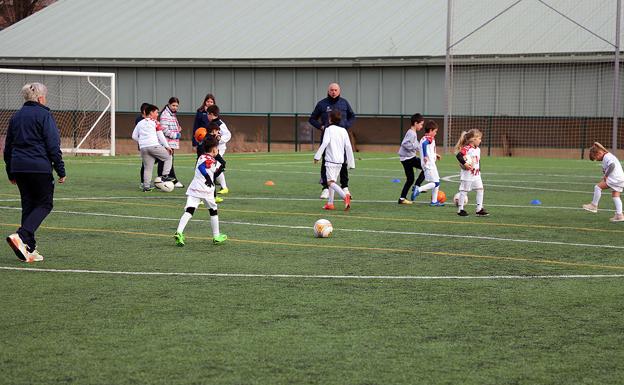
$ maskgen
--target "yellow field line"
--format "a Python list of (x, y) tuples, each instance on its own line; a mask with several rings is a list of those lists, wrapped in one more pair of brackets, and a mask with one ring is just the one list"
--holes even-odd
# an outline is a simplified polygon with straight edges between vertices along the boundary
[[(270, 241), (249, 240), (233, 238), (228, 238), (229, 242), (277, 246), (296, 247), (326, 249), (334, 249), (364, 251), (375, 251), (405, 253), (419, 253), (427, 255), (451, 257), (461, 257), (478, 259), (501, 260), (519, 262), (526, 262), (535, 264), (558, 265), (571, 267), (624, 270), (624, 266), (591, 264), (587, 263), (569, 262), (545, 259), (534, 259), (523, 257), (511, 257), (480, 255), (475, 254), (443, 252), (419, 251), (407, 249), (338, 245), (325, 245), (317, 243), (313, 244)], [(127, 235), (132, 236), (142, 236), (172, 238), (170, 234), (140, 232), (134, 231), (104, 229), (84, 228), (76, 228), (49, 226), (41, 226), (41, 229), (61, 231), (76, 231)], [(213, 237), (187, 236), (186, 239), (207, 240), (212, 240)], [(14, 224), (0, 223), (0, 226), (9, 227), (18, 227), (18, 224)]]

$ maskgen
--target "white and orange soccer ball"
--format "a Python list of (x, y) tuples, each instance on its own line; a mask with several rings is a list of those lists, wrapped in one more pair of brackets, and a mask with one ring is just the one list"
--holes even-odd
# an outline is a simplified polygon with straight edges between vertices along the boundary
[(332, 235), (333, 229), (331, 222), (325, 219), (320, 219), (315, 222), (314, 227), (314, 236), (317, 238), (326, 238)]
[[(453, 200), (455, 204), (455, 206), (459, 206), (460, 194), (461, 193), (456, 193), (454, 196)], [(464, 204), (465, 206), (468, 202), (468, 197), (467, 195), (465, 197)]]

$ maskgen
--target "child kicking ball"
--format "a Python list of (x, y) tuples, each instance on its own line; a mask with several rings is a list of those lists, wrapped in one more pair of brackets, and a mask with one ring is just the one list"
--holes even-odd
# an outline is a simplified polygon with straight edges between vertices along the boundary
[(615, 206), (615, 215), (609, 220), (612, 222), (620, 222), (624, 221), (624, 216), (622, 210), (622, 203), (620, 195), (624, 188), (624, 172), (618, 159), (604, 147), (596, 141), (590, 149), (589, 156), (592, 161), (602, 161), (603, 178), (599, 183), (594, 186), (594, 191), (592, 203), (582, 205), (582, 208), (593, 213), (597, 213), (602, 190), (610, 188), (612, 191), (612, 196)]

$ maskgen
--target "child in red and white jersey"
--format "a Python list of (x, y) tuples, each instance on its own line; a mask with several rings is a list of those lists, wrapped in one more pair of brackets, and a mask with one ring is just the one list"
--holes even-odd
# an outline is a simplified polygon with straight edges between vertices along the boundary
[(461, 170), (460, 175), (459, 198), (458, 203), (458, 216), (468, 216), (468, 214), (464, 209), (465, 202), (467, 201), (467, 193), (472, 190), (476, 190), (476, 216), (488, 216), (489, 214), (483, 207), (484, 190), (480, 172), (480, 161), (481, 155), (480, 146), (482, 138), (482, 134), (480, 130), (476, 129), (462, 132), (462, 133), (455, 147), (456, 153), (456, 157), (459, 162)]

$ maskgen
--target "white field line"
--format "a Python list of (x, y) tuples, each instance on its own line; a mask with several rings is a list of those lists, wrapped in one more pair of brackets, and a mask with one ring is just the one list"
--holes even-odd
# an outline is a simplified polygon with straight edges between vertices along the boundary
[(568, 275), (504, 275), (482, 276), (402, 276), (370, 275), (329, 275), (295, 274), (257, 274), (235, 273), (210, 273), (188, 272), (153, 272), (131, 271), (90, 270), (82, 269), (56, 269), (0, 266), (0, 270), (13, 271), (43, 272), (112, 275), (153, 276), (172, 276), (195, 277), (252, 278), (306, 279), (332, 279), (355, 280), (514, 280), (557, 279), (573, 279), (624, 278), (624, 274)]
[[(503, 242), (509, 242), (535, 244), (552, 245), (578, 247), (586, 247), (612, 249), (624, 249), (624, 246), (598, 244), (578, 243), (574, 243), (555, 241), (547, 241), (483, 236), (418, 232), (381, 230), (339, 228), (334, 230), (349, 232), (401, 235), (412, 236), (417, 235), (431, 237), (450, 238), (494, 241)], [(53, 213), (62, 214), (108, 217), (145, 220), (162, 221), (180, 221), (176, 218), (164, 218), (144, 216), (139, 216), (116, 214), (54, 210)], [(235, 221), (225, 221), (221, 220), (220, 223), (225, 224), (246, 226), (269, 227), (274, 228), (297, 229), (297, 230), (304, 229), (307, 231), (311, 230), (311, 226), (296, 226)], [(20, 208), (12, 207), (4, 207), (0, 206), (0, 209), (21, 210)], [(193, 222), (210, 222), (205, 220), (192, 219)]]

